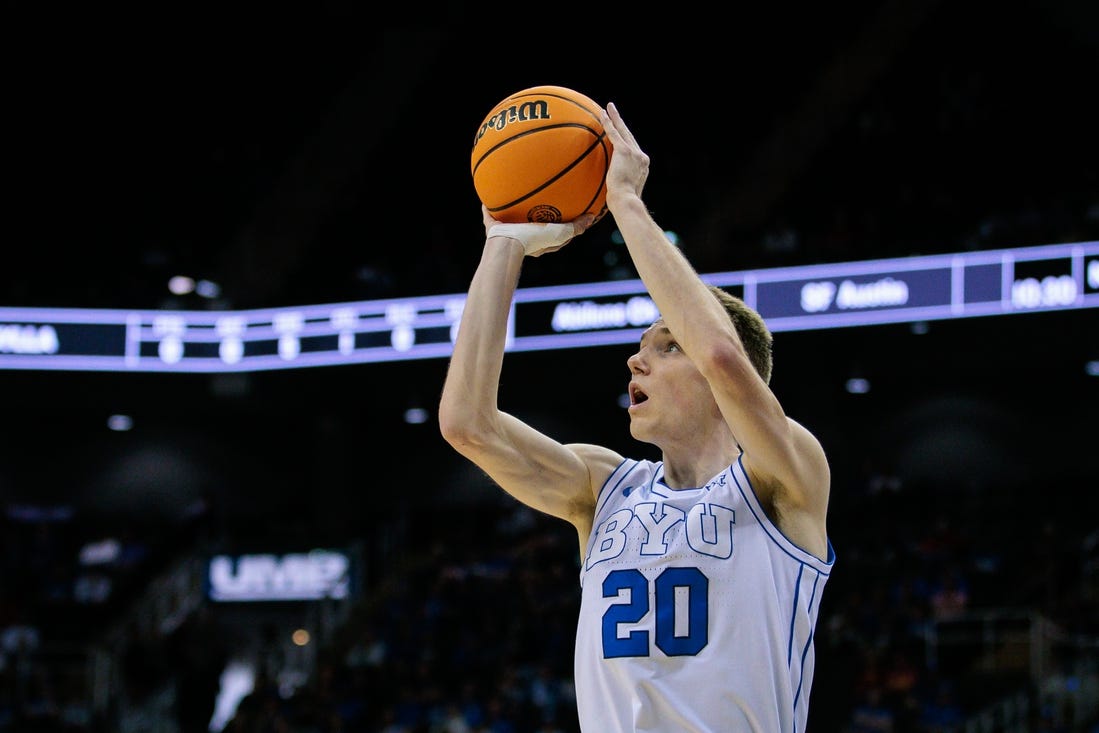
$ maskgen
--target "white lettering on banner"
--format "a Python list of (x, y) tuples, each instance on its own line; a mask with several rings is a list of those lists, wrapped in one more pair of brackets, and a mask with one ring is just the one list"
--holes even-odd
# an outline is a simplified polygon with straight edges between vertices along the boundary
[(279, 334), (277, 350), (279, 355), (283, 360), (292, 361), (299, 356), (301, 349), (299, 334), (304, 325), (304, 317), (302, 313), (295, 311), (288, 311), (275, 314), (272, 325)]
[(238, 363), (244, 357), (244, 344), (242, 339), (246, 326), (245, 318), (238, 316), (225, 316), (216, 320), (216, 331), (222, 340), (219, 346), (219, 355), (224, 362), (230, 364)]
[(49, 325), (38, 326), (30, 325), (0, 324), (0, 353), (31, 354), (56, 354), (59, 349), (59, 340), (55, 329)]
[(416, 307), (411, 304), (392, 304), (386, 307), (385, 314), (386, 322), (393, 326), (390, 339), (392, 347), (399, 352), (409, 351), (415, 344), (415, 331), (413, 327), (417, 315)]
[(1040, 281), (1036, 278), (1025, 278), (1013, 281), (1011, 291), (1011, 304), (1017, 308), (1032, 308), (1056, 306), (1066, 306), (1074, 302), (1077, 296), (1077, 288), (1075, 280), (1070, 276), (1064, 275), (1059, 277), (1051, 276), (1044, 277)]
[(355, 343), (355, 335), (353, 330), (357, 320), (357, 314), (353, 308), (337, 308), (332, 311), (330, 316), (331, 324), (338, 332), (338, 349), (341, 354), (346, 355), (350, 354), (354, 351)]
[(349, 594), (349, 558), (343, 553), (319, 550), (308, 553), (288, 554), (281, 556), (270, 554), (243, 555), (236, 558), (228, 556), (215, 556), (210, 560), (208, 572), (210, 598), (215, 601), (261, 601), (316, 600), (324, 598), (343, 599)]
[(183, 336), (187, 328), (185, 319), (178, 315), (159, 315), (154, 318), (152, 326), (154, 335), (160, 339), (157, 349), (159, 356), (163, 362), (170, 364), (176, 364), (183, 358), (184, 354)]
[(659, 312), (650, 297), (635, 296), (624, 302), (596, 303), (592, 301), (572, 302), (562, 302), (555, 307), (552, 319), (552, 328), (557, 333), (594, 329), (617, 328), (629, 326), (647, 326), (659, 318)]
[(855, 283), (849, 280), (845, 280), (840, 284), (836, 298), (836, 306), (841, 309), (864, 308), (905, 305), (908, 301), (909, 295), (908, 285), (904, 282), (887, 277), (877, 281), (866, 283)]
[(828, 281), (806, 283), (801, 290), (801, 306), (804, 311), (811, 313), (826, 311), (831, 305), (836, 289), (835, 283)]

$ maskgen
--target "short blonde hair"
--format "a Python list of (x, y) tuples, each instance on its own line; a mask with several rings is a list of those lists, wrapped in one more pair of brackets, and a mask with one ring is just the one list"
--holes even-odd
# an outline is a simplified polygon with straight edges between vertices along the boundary
[(773, 337), (761, 315), (738, 297), (717, 286), (709, 285), (708, 287), (725, 309), (731, 320), (754, 368), (764, 381), (769, 384), (773, 365)]

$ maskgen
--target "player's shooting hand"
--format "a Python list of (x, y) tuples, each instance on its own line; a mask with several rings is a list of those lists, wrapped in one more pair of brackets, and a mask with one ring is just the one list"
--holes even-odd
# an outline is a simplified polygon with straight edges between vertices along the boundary
[(501, 223), (493, 218), (486, 207), (482, 205), (483, 220), (486, 228), (486, 237), (502, 236), (514, 239), (521, 243), (527, 256), (535, 257), (561, 249), (572, 239), (586, 230), (596, 220), (592, 214), (585, 214), (571, 222), (559, 223)]

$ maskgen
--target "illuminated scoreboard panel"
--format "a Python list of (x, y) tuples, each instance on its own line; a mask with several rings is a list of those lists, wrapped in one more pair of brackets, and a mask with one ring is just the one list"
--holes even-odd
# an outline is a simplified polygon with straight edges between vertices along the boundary
[[(449, 357), (464, 305), (464, 294), (241, 311), (193, 311), (0, 308), (0, 369), (171, 372), (239, 372)], [(1001, 250), (708, 274), (703, 278), (744, 298), (763, 315), (774, 332), (1099, 307), (1099, 241)], [(639, 279), (518, 290), (513, 304), (507, 346), (511, 352), (600, 346), (634, 342), (658, 314)]]

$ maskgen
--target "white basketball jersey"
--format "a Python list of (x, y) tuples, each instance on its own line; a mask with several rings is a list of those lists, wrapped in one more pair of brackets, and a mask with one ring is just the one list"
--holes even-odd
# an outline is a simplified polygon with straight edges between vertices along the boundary
[(584, 733), (802, 733), (806, 727), (815, 660), (813, 638), (821, 595), (835, 558), (829, 541), (827, 563), (791, 543), (765, 515), (739, 460), (700, 488), (672, 490), (663, 483), (663, 462), (625, 460), (602, 487), (580, 577), (582, 596), (576, 641), (575, 678), (580, 723)]

